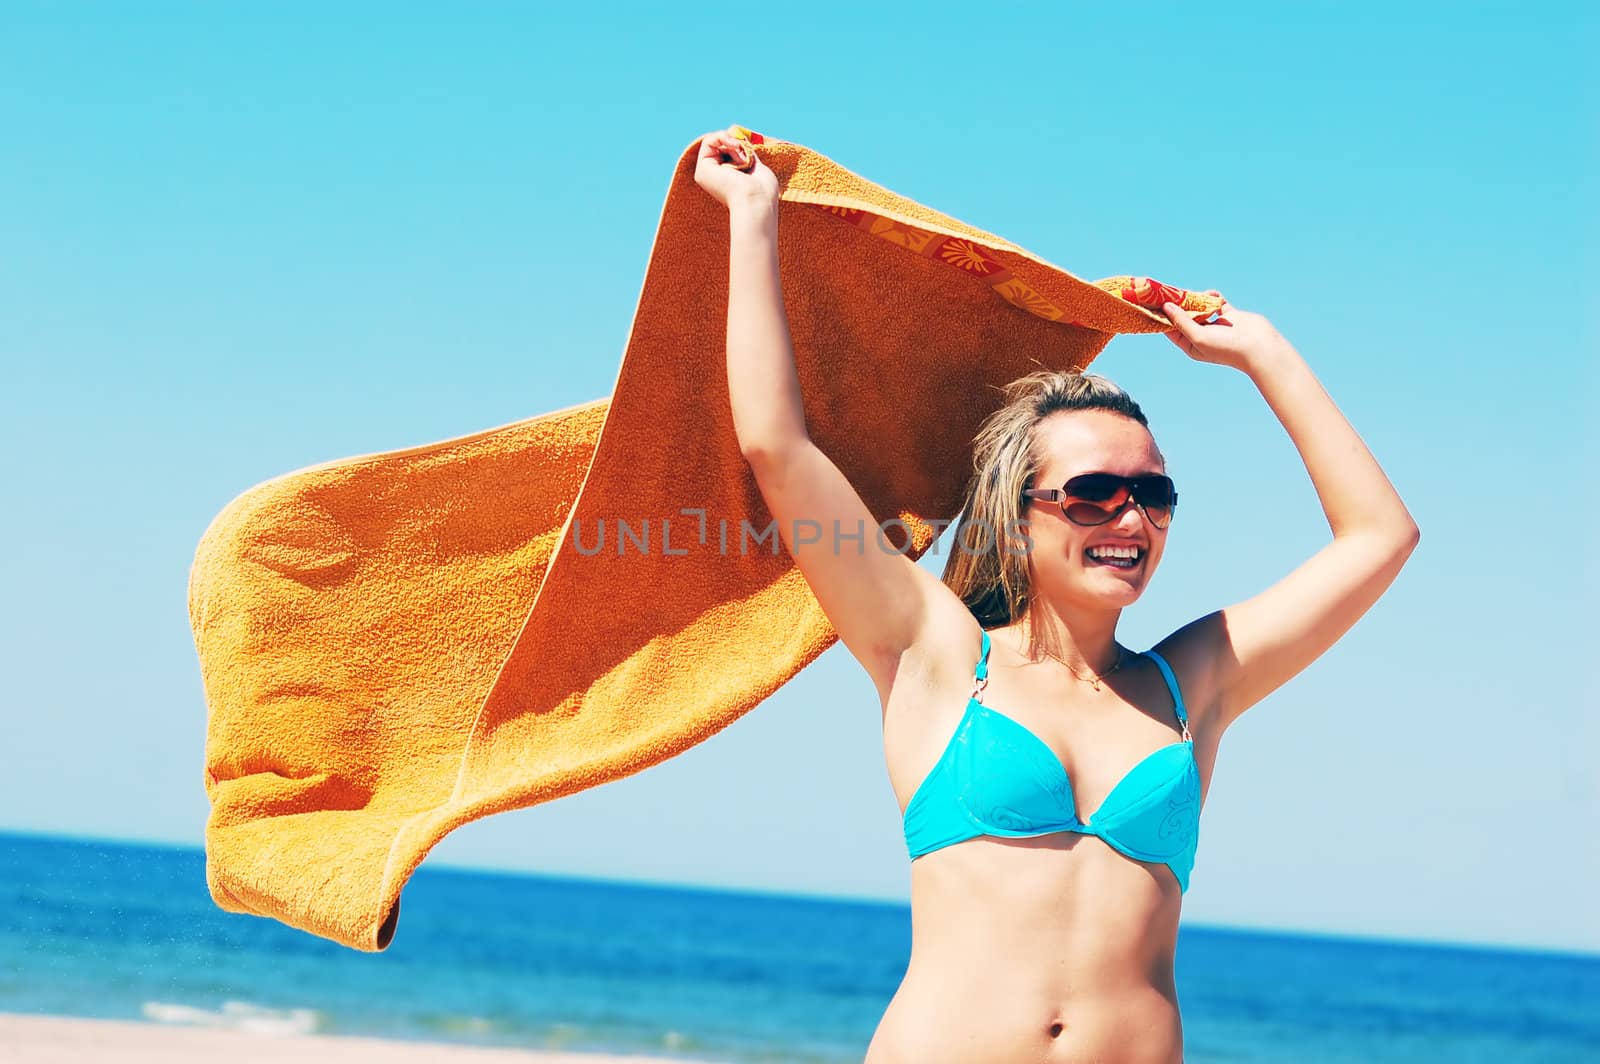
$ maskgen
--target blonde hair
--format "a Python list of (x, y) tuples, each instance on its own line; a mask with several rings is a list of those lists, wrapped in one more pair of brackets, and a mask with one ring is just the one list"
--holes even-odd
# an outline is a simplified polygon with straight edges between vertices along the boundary
[[(959, 596), (984, 628), (1011, 622), (1025, 611), (1031, 593), (1028, 558), (1013, 537), (1022, 522), (1023, 490), (1030, 487), (1043, 464), (1036, 428), (1044, 418), (1059, 411), (1104, 410), (1130, 418), (1149, 429), (1146, 417), (1131, 396), (1106, 377), (1070, 370), (1037, 370), (1003, 387), (1004, 404), (983, 421), (973, 441), (973, 474), (966, 487), (954, 543), (941, 580)], [(974, 545), (970, 541), (974, 528), (983, 539)]]

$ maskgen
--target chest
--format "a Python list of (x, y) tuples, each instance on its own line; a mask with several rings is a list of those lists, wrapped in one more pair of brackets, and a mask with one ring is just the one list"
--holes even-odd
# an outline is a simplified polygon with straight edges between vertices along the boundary
[[(901, 677), (886, 708), (884, 734), (886, 766), (901, 814), (921, 792), (936, 788), (959, 793), (1001, 819), (1014, 811), (1022, 822), (1034, 823), (1052, 815), (1063, 823), (1092, 824), (1101, 813), (1114, 814), (1133, 803), (1165, 800), (1175, 809), (1191, 798), (1198, 805), (1204, 798), (1215, 753), (1202, 728), (1197, 735), (1191, 718), (1190, 741), (1185, 741), (1164, 687), (1154, 692), (1144, 683), (1124, 683), (1120, 691), (1103, 690), (1099, 699), (993, 678), (975, 696), (973, 677), (958, 686), (949, 678), (926, 675)], [(1167, 701), (1164, 724), (1158, 704)]]

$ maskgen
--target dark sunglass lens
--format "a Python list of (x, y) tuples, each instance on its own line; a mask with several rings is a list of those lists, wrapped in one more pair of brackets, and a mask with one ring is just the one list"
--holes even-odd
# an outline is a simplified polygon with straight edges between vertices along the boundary
[(1065, 509), (1066, 516), (1075, 523), (1082, 525), (1097, 525), (1105, 523), (1110, 519), (1117, 508), (1094, 503), (1068, 499)]
[(1127, 482), (1117, 476), (1106, 474), (1085, 474), (1069, 480), (1064, 487), (1064, 511), (1069, 520), (1081, 525), (1097, 525), (1107, 523), (1125, 504), (1128, 497)]
[(1167, 477), (1145, 478), (1137, 482), (1136, 493), (1139, 502), (1148, 508), (1157, 507), (1170, 507), (1175, 493), (1173, 482)]
[(1119, 495), (1125, 483), (1121, 478), (1103, 474), (1087, 474), (1070, 479), (1063, 489), (1070, 498), (1091, 502), (1106, 502)]
[(1172, 480), (1164, 476), (1145, 480), (1140, 483), (1137, 496), (1147, 515), (1156, 526), (1163, 528), (1170, 523), (1176, 500), (1176, 494)]

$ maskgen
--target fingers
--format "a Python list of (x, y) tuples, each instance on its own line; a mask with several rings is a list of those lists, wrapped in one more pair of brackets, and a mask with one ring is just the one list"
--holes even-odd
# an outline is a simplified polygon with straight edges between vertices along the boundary
[(1213, 325), (1220, 325), (1231, 326), (1235, 323), (1225, 316), (1235, 310), (1220, 291), (1213, 289), (1205, 290), (1204, 294), (1221, 299), (1219, 306), (1205, 315), (1203, 321), (1195, 322), (1179, 310), (1179, 315), (1175, 316), (1200, 326)]
[(741, 155), (744, 147), (738, 142), (721, 134), (708, 134), (702, 140), (700, 145), (699, 158), (703, 159), (715, 157), (721, 162), (721, 157), (726, 156), (732, 157)]
[(712, 135), (708, 134), (701, 139), (699, 146), (697, 160), (704, 160), (718, 154), (720, 150), (717, 145)]
[(730, 162), (740, 169), (749, 169), (754, 161), (754, 152), (745, 143), (726, 131), (716, 131), (705, 135), (701, 140), (698, 160), (715, 159), (718, 163)]
[(1189, 318), (1180, 306), (1173, 302), (1167, 301), (1161, 306), (1176, 331), (1193, 341), (1199, 326)]
[(737, 132), (740, 127), (734, 126), (724, 130), (715, 130), (707, 133), (701, 138), (703, 143), (708, 142), (724, 145), (734, 145), (743, 143)]

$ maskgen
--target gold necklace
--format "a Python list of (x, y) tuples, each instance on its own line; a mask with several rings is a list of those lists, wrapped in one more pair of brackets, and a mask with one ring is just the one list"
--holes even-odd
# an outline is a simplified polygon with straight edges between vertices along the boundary
[(1072, 675), (1081, 681), (1090, 682), (1096, 691), (1101, 691), (1101, 682), (1119, 669), (1123, 661), (1122, 647), (1114, 642), (1117, 653), (1116, 662), (1109, 670), (1095, 677), (1085, 677), (1065, 661), (1042, 647), (1038, 648), (1042, 653), (1065, 666)]

